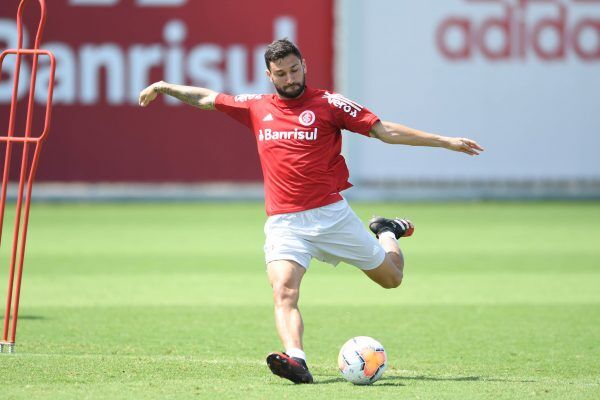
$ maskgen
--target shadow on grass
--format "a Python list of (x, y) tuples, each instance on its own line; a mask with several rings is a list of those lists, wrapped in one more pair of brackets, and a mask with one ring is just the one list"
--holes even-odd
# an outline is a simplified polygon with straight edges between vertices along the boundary
[[(335, 378), (331, 378), (322, 380), (320, 379), (313, 384), (322, 384), (345, 383), (347, 383), (347, 381), (343, 378), (339, 377)], [(382, 383), (383, 380), (387, 380), (384, 377), (373, 386), (406, 386), (405, 384), (398, 382), (384, 382)], [(372, 385), (360, 385), (365, 387), (369, 387)]]
[[(537, 381), (531, 380), (496, 378), (476, 376), (449, 376), (445, 377), (429, 376), (422, 375), (414, 376), (386, 375), (374, 384), (372, 385), (366, 385), (365, 387), (374, 386), (372, 387), (383, 386), (406, 386), (406, 384), (401, 381), (415, 381), (438, 382), (500, 382), (533, 383)], [(326, 385), (336, 383), (343, 383), (347, 381), (341, 377), (333, 377), (331, 375), (325, 379), (319, 379), (314, 383), (317, 385)]]
[(320, 379), (314, 382), (314, 384), (328, 384), (337, 383), (346, 382), (346, 380), (340, 377), (336, 377), (338, 378), (334, 378), (324, 379), (325, 380)]
[(507, 382), (528, 383), (532, 383), (536, 381), (532, 380), (527, 380), (509, 379), (474, 376), (443, 377), (434, 377), (421, 375), (419, 376), (413, 376), (409, 377), (405, 376), (387, 376), (382, 378), (381, 381), (407, 380), (428, 381), (438, 382), (443, 381), (468, 382)]
[[(399, 381), (422, 381), (441, 382), (445, 381), (464, 382), (506, 382), (529, 383), (536, 382), (532, 380), (519, 380), (511, 379), (491, 378), (476, 376), (437, 377), (425, 376), (424, 375), (407, 377), (408, 376), (384, 376), (376, 383), (372, 387), (383, 386), (405, 386), (407, 385)], [(315, 384), (329, 384), (346, 382), (346, 380), (340, 377), (330, 378), (316, 381)]]
[(42, 320), (46, 319), (46, 317), (35, 315), (18, 315), (19, 320)]

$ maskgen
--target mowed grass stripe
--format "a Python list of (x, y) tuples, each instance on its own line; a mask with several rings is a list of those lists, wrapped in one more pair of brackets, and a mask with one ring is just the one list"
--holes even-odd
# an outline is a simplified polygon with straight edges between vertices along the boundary
[[(408, 267), (402, 289), (385, 291), (367, 279), (359, 272), (345, 269), (331, 273), (313, 267), (304, 280), (301, 305), (353, 305), (358, 300), (348, 292), (348, 288), (360, 291), (360, 305), (411, 304), (581, 304), (600, 303), (600, 274), (562, 272), (551, 274), (520, 273), (516, 274), (503, 272), (483, 274), (455, 273), (432, 273), (412, 272)], [(144, 305), (272, 305), (271, 290), (264, 271), (242, 273), (235, 275), (211, 273), (174, 273), (165, 275), (154, 272), (143, 274), (96, 274), (89, 276), (79, 273), (69, 276), (45, 276), (29, 277), (23, 289), (23, 307), (36, 306), (62, 306), (67, 307), (115, 305), (137, 306)]]

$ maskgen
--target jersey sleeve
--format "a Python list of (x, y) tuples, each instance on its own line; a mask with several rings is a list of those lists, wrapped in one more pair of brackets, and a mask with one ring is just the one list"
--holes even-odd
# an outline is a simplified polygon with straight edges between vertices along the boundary
[(325, 96), (333, 113), (335, 121), (337, 122), (339, 128), (358, 133), (366, 136), (370, 136), (370, 131), (374, 124), (379, 121), (379, 117), (363, 106), (338, 94), (325, 93)]
[(260, 99), (262, 95), (237, 95), (235, 96), (219, 93), (215, 100), (215, 108), (219, 111), (224, 113), (248, 127), (251, 128), (250, 106), (255, 101)]

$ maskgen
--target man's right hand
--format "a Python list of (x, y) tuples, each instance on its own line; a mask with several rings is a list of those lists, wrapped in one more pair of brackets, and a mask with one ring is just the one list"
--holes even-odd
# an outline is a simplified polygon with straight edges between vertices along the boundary
[(158, 91), (158, 85), (163, 82), (155, 82), (140, 92), (139, 101), (139, 105), (143, 107), (145, 107), (157, 97)]
[(218, 93), (209, 89), (198, 87), (186, 86), (168, 83), (163, 81), (157, 81), (140, 92), (139, 101), (140, 106), (145, 107), (156, 98), (158, 93), (161, 93), (175, 98), (186, 104), (205, 110), (215, 110), (215, 101)]

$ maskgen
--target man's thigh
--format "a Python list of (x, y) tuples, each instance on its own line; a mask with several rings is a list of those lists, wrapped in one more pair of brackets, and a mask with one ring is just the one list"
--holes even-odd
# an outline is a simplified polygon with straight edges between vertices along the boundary
[(377, 240), (366, 229), (359, 218), (351, 211), (344, 219), (337, 224), (329, 231), (318, 237), (315, 246), (319, 249), (319, 254), (317, 257), (328, 263), (335, 265), (341, 261), (355, 266), (362, 270), (367, 270), (376, 268), (385, 260), (385, 252)]
[(309, 267), (314, 251), (314, 246), (299, 234), (297, 228), (292, 224), (290, 219), (286, 216), (275, 216), (268, 219), (265, 225), (265, 236), (266, 234), (264, 249), (266, 264), (277, 261), (284, 260), (292, 261), (300, 265), (306, 269)]
[(307, 269), (295, 261), (289, 260), (275, 260), (267, 263), (267, 271), (270, 284), (274, 289), (278, 287), (293, 290), (298, 290), (302, 279)]

